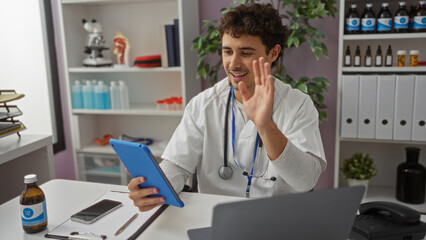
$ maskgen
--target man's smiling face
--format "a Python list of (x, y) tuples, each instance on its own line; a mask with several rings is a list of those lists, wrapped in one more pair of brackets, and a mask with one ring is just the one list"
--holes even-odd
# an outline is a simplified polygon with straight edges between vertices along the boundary
[(223, 65), (229, 79), (235, 90), (234, 94), (238, 101), (242, 102), (242, 98), (237, 84), (242, 81), (246, 84), (250, 97), (254, 94), (255, 84), (252, 61), (257, 60), (261, 57), (265, 57), (265, 62), (271, 63), (271, 52), (266, 55), (266, 48), (261, 41), (261, 37), (244, 34), (238, 38), (235, 38), (225, 32), (222, 38), (222, 57)]

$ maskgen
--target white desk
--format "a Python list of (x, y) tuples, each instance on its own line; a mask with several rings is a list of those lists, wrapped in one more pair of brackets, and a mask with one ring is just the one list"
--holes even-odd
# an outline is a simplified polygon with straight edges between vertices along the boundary
[(0, 204), (9, 200), (21, 193), (24, 187), (23, 183), (25, 175), (31, 173), (37, 174), (39, 183), (41, 184), (55, 178), (55, 173), (53, 156), (52, 137), (49, 135), (35, 135), (22, 133), (20, 138), (15, 134), (0, 139), (0, 187), (1, 191), (0, 198)]
[[(103, 194), (111, 190), (124, 191), (128, 191), (126, 186), (84, 182), (67, 180), (60, 180), (56, 179), (48, 182), (40, 186), (44, 192), (47, 200), (48, 224), (48, 230), (35, 234), (25, 234), (21, 225), (19, 198), (17, 197), (7, 202), (0, 206), (0, 238), (18, 240), (42, 239), (47, 240), (43, 237), (47, 232), (66, 220), (69, 216), (87, 206)], [(169, 207), (142, 233), (138, 239), (171, 240), (188, 239), (186, 230), (194, 228), (211, 226), (212, 211), (213, 207), (219, 203), (243, 200), (246, 198), (229, 197), (225, 196), (181, 192), (179, 195), (185, 204), (184, 208)]]

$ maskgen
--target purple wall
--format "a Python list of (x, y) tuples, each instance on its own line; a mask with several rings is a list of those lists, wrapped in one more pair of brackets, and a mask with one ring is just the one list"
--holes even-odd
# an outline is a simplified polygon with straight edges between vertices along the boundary
[[(327, 107), (328, 120), (321, 123), (320, 127), (327, 160), (328, 166), (324, 174), (322, 175), (316, 188), (329, 188), (333, 186), (334, 170), (334, 154), (335, 142), (337, 79), (338, 29), (338, 18), (326, 18), (319, 21), (315, 22), (315, 26), (321, 29), (327, 36), (326, 44), (328, 48), (329, 55), (329, 59), (321, 58), (320, 61), (316, 61), (314, 56), (309, 47), (305, 44), (296, 49), (291, 49), (286, 52), (284, 62), (288, 72), (293, 78), (297, 78), (301, 76), (306, 76), (310, 77), (321, 76), (327, 77), (331, 83), (329, 87), (329, 94), (326, 98), (325, 103)], [(67, 111), (66, 96), (64, 80), (64, 74), (60, 67), (61, 92), (66, 142), (67, 149), (59, 153), (54, 156), (55, 160), (56, 174), (57, 178), (75, 179), (72, 155), (70, 146), (71, 141)], [(202, 26), (202, 20), (208, 20), (217, 19), (221, 17), (220, 8), (229, 7), (232, 2), (231, 0), (218, 0), (214, 1), (204, 0), (199, 0), (200, 26)], [(209, 82), (203, 81), (203, 89), (210, 87)], [(57, 49), (58, 53), (58, 60), (62, 59), (60, 49)], [(59, 41), (56, 46), (60, 46)], [(54, 30), (58, 29), (56, 25)], [(60, 21), (53, 21), (56, 23)]]

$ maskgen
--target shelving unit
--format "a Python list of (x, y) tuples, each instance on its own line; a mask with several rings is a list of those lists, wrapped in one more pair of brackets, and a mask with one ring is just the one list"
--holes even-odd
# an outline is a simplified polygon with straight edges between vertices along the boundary
[[(182, 97), (184, 108), (191, 98), (201, 91), (201, 81), (196, 79), (197, 53), (191, 50), (192, 40), (199, 35), (199, 29), (198, 0), (163, 0), (159, 1), (145, 0), (62, 0), (58, 7), (58, 13), (60, 21), (64, 70), (66, 74), (67, 95), (71, 125), (72, 142), (75, 168), (77, 179), (82, 180), (111, 183), (127, 184), (128, 179), (123, 167), (111, 147), (96, 145), (93, 140), (106, 134), (110, 134), (117, 138), (121, 134), (139, 137), (148, 137), (154, 139), (154, 144), (149, 146), (154, 156), (159, 157), (180, 121), (183, 114), (182, 110), (169, 111), (157, 109), (156, 100), (175, 96)], [(112, 53), (113, 39), (118, 30), (130, 40), (130, 61), (139, 56), (162, 54), (162, 47), (160, 39), (162, 26), (166, 24), (172, 24), (174, 19), (179, 19), (179, 32), (181, 67), (167, 67), (145, 68), (131, 67), (119, 68), (109, 67), (91, 68), (82, 66), (82, 62), (85, 57), (84, 49), (87, 32), (83, 28), (82, 19), (95, 19), (102, 25), (104, 38), (109, 49), (103, 52), (104, 58), (116, 60)], [(71, 109), (71, 86), (75, 80), (91, 80), (93, 79), (102, 80), (108, 84), (113, 80), (124, 80), (129, 89), (130, 109), (122, 110), (105, 110)], [(102, 160), (108, 161), (108, 166), (102, 166)], [(95, 158), (97, 163), (93, 164)]]
[[(407, 67), (396, 67), (396, 54), (397, 50), (410, 50), (415, 49), (420, 51), (419, 61), (426, 61), (426, 33), (400, 33), (378, 34), (361, 34), (345, 35), (344, 30), (345, 16), (350, 4), (357, 4), (357, 9), (360, 15), (365, 5), (365, 1), (355, 0), (340, 0), (339, 25), (338, 83), (337, 104), (337, 118), (335, 152), (335, 166), (334, 183), (335, 187), (345, 186), (346, 182), (340, 171), (340, 167), (343, 160), (350, 157), (355, 152), (361, 152), (368, 153), (373, 158), (378, 169), (378, 174), (370, 180), (367, 196), (364, 200), (373, 201), (381, 200), (399, 202), (395, 197), (396, 177), (397, 166), (406, 160), (405, 151), (405, 147), (417, 147), (421, 148), (420, 157), (420, 163), (425, 165), (426, 153), (426, 142), (418, 141), (385, 140), (353, 138), (345, 138), (341, 137), (342, 116), (342, 83), (344, 75), (370, 75), (374, 74), (383, 75), (397, 74), (398, 75), (426, 75), (426, 67), (422, 66), (414, 67), (408, 67), (409, 60), (406, 60)], [(393, 58), (393, 67), (347, 67), (343, 67), (343, 63), (346, 47), (350, 46), (352, 56), (355, 52), (356, 46), (360, 46), (361, 52), (361, 61), (363, 66), (365, 53), (368, 45), (370, 45), (373, 58), (374, 59), (378, 45), (381, 45), (382, 52), (384, 57), (389, 44), (392, 48)], [(412, 205), (414, 204), (406, 204), (407, 206), (412, 207), (422, 212), (426, 212), (426, 204)], [(373, 3), (373, 9), (377, 16), (382, 1), (373, 0), (369, 2)], [(390, 10), (393, 16), (398, 7), (398, 2), (390, 2)], [(408, 10), (411, 5), (417, 5), (418, 1), (411, 1), (406, 1)]]

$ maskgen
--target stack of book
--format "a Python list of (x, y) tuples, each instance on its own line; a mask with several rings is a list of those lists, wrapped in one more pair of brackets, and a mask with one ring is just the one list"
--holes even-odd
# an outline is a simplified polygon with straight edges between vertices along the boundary
[(7, 104), (12, 101), (17, 100), (25, 96), (24, 94), (18, 94), (13, 90), (0, 90), (0, 138), (16, 133), (20, 136), (19, 132), (24, 130), (27, 128), (19, 121), (14, 118), (23, 114), (16, 105)]
[(161, 34), (162, 44), (162, 48), (163, 50), (161, 59), (162, 67), (174, 67), (181, 66), (180, 55), (180, 51), (179, 28), (179, 20), (174, 18), (173, 24), (169, 24), (163, 25), (161, 31), (160, 29)]

